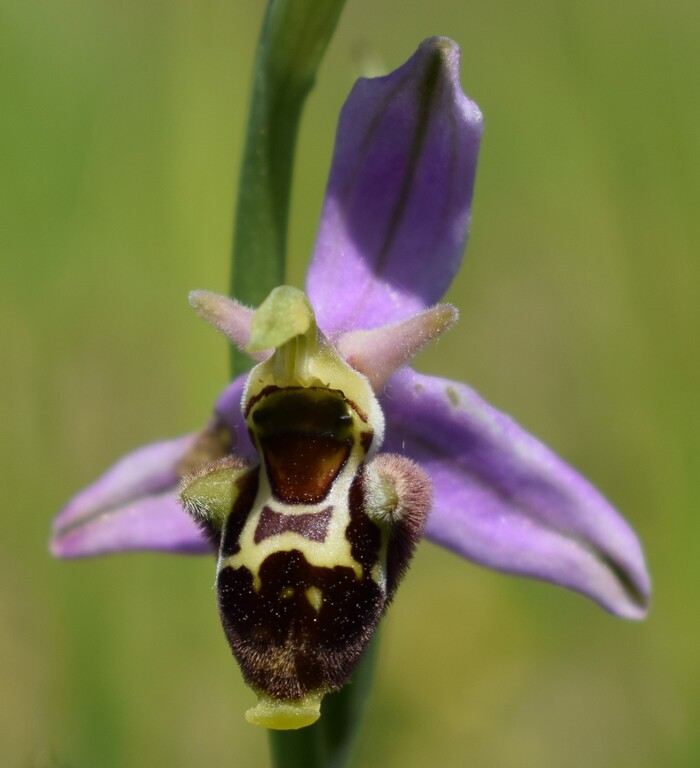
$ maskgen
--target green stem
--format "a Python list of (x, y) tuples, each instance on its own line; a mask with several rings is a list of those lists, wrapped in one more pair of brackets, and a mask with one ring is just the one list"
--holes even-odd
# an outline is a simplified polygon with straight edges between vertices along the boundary
[[(306, 97), (314, 84), (316, 72), (335, 28), (345, 0), (269, 0), (255, 58), (252, 94), (246, 140), (240, 173), (234, 235), (231, 294), (247, 305), (257, 306), (272, 289), (285, 281), (287, 226), (294, 154), (299, 122)], [(234, 376), (249, 368), (249, 360), (233, 348), (232, 371)]]
[(378, 645), (378, 635), (375, 636), (348, 684), (341, 691), (325, 696), (322, 706), (322, 716), (314, 725), (295, 731), (270, 731), (270, 744), (273, 767), (278, 768), (344, 768), (347, 764), (364, 709), (365, 702), (370, 689), (373, 676)]
[[(269, 0), (256, 54), (249, 122), (240, 174), (234, 234), (231, 293), (245, 304), (257, 307), (273, 288), (283, 283), (285, 278), (287, 227), (295, 146), (300, 118), (305, 100), (314, 83), (317, 70), (340, 16), (345, 0)], [(340, 692), (328, 695), (324, 700), (321, 719), (315, 725), (296, 731), (269, 731), (273, 765), (277, 768), (343, 768), (347, 763), (372, 680), (377, 640), (366, 651), (349, 684)], [(234, 377), (248, 368), (250, 362), (233, 348), (232, 373)]]

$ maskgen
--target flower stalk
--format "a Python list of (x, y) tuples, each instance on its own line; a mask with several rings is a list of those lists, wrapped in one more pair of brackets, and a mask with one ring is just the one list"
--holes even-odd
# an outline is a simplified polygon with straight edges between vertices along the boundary
[[(344, 6), (344, 0), (270, 0), (259, 39), (253, 73), (253, 84), (246, 139), (239, 178), (237, 207), (235, 213), (231, 287), (231, 293), (248, 306), (257, 306), (273, 288), (285, 282), (287, 227), (294, 155), (300, 118), (306, 98), (314, 84), (316, 73)], [(233, 377), (249, 368), (249, 359), (233, 347), (232, 356)]]
[(343, 689), (326, 697), (322, 718), (309, 727), (296, 731), (269, 731), (272, 762), (275, 768), (344, 768), (351, 756), (356, 734), (362, 718), (366, 700), (371, 689), (379, 643), (379, 633), (377, 633), (354, 672), (350, 681)]
[[(274, 287), (285, 282), (287, 229), (294, 157), (299, 122), (306, 98), (314, 83), (316, 73), (344, 6), (344, 0), (270, 0), (259, 39), (254, 67), (253, 86), (246, 140), (239, 178), (237, 207), (235, 213), (231, 282), (231, 293), (248, 305), (257, 306)], [(374, 661), (373, 647), (368, 650), (355, 675), (355, 683), (329, 698), (326, 717), (306, 730), (286, 732), (270, 731), (271, 758), (275, 767), (340, 768), (345, 764), (371, 683)], [(250, 359), (232, 345), (231, 360), (232, 379), (249, 368)]]

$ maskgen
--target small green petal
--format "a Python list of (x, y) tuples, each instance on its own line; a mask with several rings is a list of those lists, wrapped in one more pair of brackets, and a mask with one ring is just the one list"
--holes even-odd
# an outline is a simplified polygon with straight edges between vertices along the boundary
[(250, 341), (246, 350), (253, 352), (278, 348), (298, 336), (315, 336), (316, 328), (314, 313), (308, 298), (302, 291), (290, 286), (280, 286), (273, 290), (254, 313), (251, 324)]
[(191, 475), (183, 479), (180, 489), (180, 500), (185, 509), (194, 519), (209, 522), (218, 530), (222, 529), (230, 512), (239, 494), (239, 481), (246, 472), (250, 471), (248, 466), (235, 457), (228, 457), (217, 462), (203, 465)]

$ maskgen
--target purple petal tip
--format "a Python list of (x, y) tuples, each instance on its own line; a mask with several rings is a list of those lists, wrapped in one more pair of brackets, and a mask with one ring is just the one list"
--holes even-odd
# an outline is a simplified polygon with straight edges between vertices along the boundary
[(405, 370), (392, 378), (383, 402), (388, 422), (386, 449), (402, 451), (428, 469), (434, 484), (435, 504), (426, 529), (427, 538), (479, 564), (505, 572), (527, 576), (555, 583), (586, 595), (613, 614), (630, 619), (643, 619), (649, 607), (650, 581), (640, 543), (628, 524), (592, 485), (506, 415), (489, 406), (469, 387)]
[(308, 293), (314, 305), (320, 327), (328, 334), (375, 327), (400, 321), (435, 304), (443, 296), (460, 265), (467, 239), (478, 151), (483, 124), (480, 109), (462, 91), (459, 80), (459, 48), (444, 37), (425, 41), (404, 65), (385, 77), (358, 80), (344, 105), (339, 122), (332, 164), (316, 247), (307, 278)]
[(122, 458), (93, 483), (71, 499), (54, 520), (49, 549), (54, 556), (64, 558), (78, 558), (132, 550), (170, 551), (180, 553), (203, 553), (211, 550), (197, 527), (181, 508), (175, 492), (179, 479), (178, 466), (197, 445), (200, 435), (195, 434), (142, 447)]

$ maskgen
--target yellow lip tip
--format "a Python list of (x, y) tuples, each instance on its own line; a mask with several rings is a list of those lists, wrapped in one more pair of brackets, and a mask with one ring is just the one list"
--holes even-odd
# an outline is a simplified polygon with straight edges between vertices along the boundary
[(324, 692), (312, 692), (302, 699), (287, 701), (274, 699), (264, 695), (260, 696), (257, 705), (246, 712), (245, 717), (249, 723), (276, 730), (292, 730), (310, 726), (320, 718), (320, 704)]

